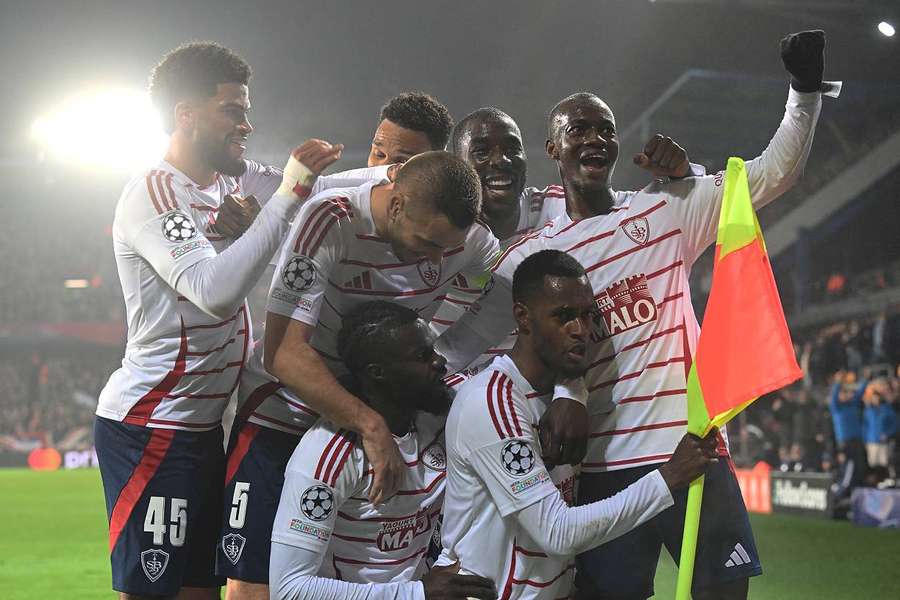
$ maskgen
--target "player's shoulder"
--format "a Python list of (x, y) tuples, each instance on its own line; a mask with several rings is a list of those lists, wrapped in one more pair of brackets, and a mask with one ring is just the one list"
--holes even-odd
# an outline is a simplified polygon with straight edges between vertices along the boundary
[(303, 473), (332, 485), (348, 465), (354, 465), (361, 461), (362, 451), (357, 434), (346, 429), (340, 428), (326, 420), (321, 419), (304, 434), (293, 453), (287, 465), (287, 471)]
[(283, 170), (279, 168), (256, 161), (252, 159), (244, 159), (245, 169), (244, 173), (241, 175), (241, 179), (252, 178), (250, 177), (276, 178), (280, 182), (283, 175)]
[(500, 439), (520, 435), (521, 424), (518, 419), (524, 408), (522, 403), (525, 398), (507, 364), (509, 359), (505, 357), (498, 357), (479, 373), (469, 378), (460, 385), (451, 407), (451, 414), (448, 420), (448, 429), (453, 429), (457, 438), (467, 438), (471, 441), (488, 443)]
[(125, 186), (119, 201), (120, 209), (143, 213), (150, 212), (161, 215), (171, 211), (178, 210), (190, 195), (180, 177), (174, 171), (163, 164), (146, 169), (133, 176)]
[(480, 246), (486, 243), (492, 243), (495, 237), (489, 226), (480, 218), (476, 218), (473, 224), (469, 229), (467, 233), (465, 244), (473, 247)]

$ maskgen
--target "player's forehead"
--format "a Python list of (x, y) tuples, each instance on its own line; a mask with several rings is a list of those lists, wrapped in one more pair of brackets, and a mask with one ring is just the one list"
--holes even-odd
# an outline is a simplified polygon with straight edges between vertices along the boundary
[(550, 275), (544, 275), (543, 294), (550, 306), (563, 306), (586, 310), (592, 308), (594, 304), (592, 288), (587, 276), (573, 277)]
[(521, 133), (516, 123), (508, 116), (490, 115), (472, 119), (466, 126), (463, 137), (464, 142), (470, 146), (478, 144), (497, 144), (507, 142), (517, 142), (521, 144)]
[(212, 99), (215, 104), (221, 107), (237, 106), (246, 109), (250, 109), (249, 87), (244, 84), (232, 82), (222, 83), (217, 84), (216, 94)]
[(374, 133), (372, 142), (373, 146), (389, 147), (404, 151), (412, 155), (432, 150), (430, 141), (425, 133), (403, 127), (387, 119), (383, 119), (379, 124)]
[(412, 322), (395, 327), (390, 336), (388, 346), (385, 350), (386, 354), (396, 357), (411, 357), (419, 355), (424, 351), (429, 350), (433, 347), (435, 339), (434, 333), (423, 319), (419, 318)]
[(613, 113), (609, 106), (600, 99), (594, 96), (584, 96), (572, 99), (560, 106), (559, 113), (559, 119), (562, 124), (570, 124), (578, 122), (590, 124), (607, 123), (615, 124), (615, 118)]

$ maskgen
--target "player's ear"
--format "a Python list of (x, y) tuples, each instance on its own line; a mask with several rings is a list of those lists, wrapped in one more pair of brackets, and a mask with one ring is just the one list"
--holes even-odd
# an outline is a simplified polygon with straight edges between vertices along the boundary
[(375, 363), (371, 363), (366, 365), (364, 369), (368, 377), (374, 381), (383, 381), (385, 377), (385, 373), (384, 368), (379, 364)]
[(513, 312), (517, 325), (518, 333), (526, 335), (531, 333), (528, 307), (524, 304), (520, 302), (515, 302), (513, 306)]
[(174, 112), (176, 129), (190, 130), (194, 127), (196, 119), (196, 112), (193, 105), (189, 102), (183, 101), (177, 103), (174, 108)]
[(400, 191), (395, 189), (391, 195), (390, 202), (388, 209), (388, 214), (391, 221), (395, 221), (399, 216), (403, 210), (405, 203), (405, 196)]
[(559, 153), (556, 144), (550, 139), (545, 140), (545, 148), (547, 156), (553, 160), (559, 160)]

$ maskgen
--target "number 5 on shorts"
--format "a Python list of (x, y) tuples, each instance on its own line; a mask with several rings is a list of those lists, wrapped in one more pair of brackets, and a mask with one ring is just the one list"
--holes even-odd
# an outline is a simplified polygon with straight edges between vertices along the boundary
[(170, 518), (167, 524), (165, 519), (165, 497), (157, 496), (151, 496), (149, 501), (144, 523), (144, 531), (153, 534), (153, 545), (163, 545), (167, 525), (169, 530), (169, 540), (171, 545), (177, 547), (183, 546), (186, 538), (188, 500), (183, 498), (172, 498), (170, 504)]
[(239, 529), (243, 527), (245, 522), (250, 484), (249, 482), (242, 482), (238, 481), (235, 485), (229, 520), (229, 526), (235, 529)]

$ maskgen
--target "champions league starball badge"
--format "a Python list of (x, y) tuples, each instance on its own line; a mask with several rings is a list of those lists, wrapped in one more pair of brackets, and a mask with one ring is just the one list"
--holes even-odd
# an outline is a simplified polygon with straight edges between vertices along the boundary
[(305, 256), (295, 256), (289, 260), (282, 272), (282, 280), (285, 286), (294, 291), (299, 292), (305, 291), (312, 287), (316, 280), (316, 270), (312, 260)]
[(501, 461), (504, 468), (511, 474), (518, 477), (526, 474), (531, 471), (535, 463), (533, 451), (527, 443), (519, 440), (514, 440), (507, 443), (503, 448), (501, 455)]
[(196, 236), (197, 230), (195, 225), (189, 216), (179, 211), (173, 211), (165, 216), (162, 227), (162, 232), (166, 239), (173, 242), (181, 242), (186, 241)]
[(334, 506), (332, 490), (322, 485), (317, 485), (306, 489), (301, 496), (300, 507), (304, 515), (308, 518), (314, 521), (321, 521), (327, 519), (330, 515)]

